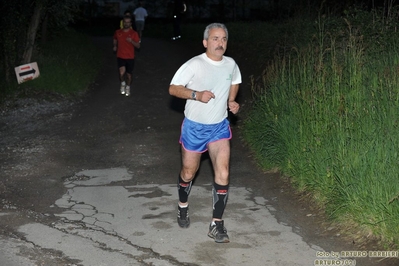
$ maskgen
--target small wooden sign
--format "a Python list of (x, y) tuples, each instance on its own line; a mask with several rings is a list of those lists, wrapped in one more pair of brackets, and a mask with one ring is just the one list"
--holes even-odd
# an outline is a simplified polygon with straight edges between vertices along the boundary
[(40, 74), (38, 66), (36, 62), (32, 62), (34, 63), (31, 63), (15, 67), (15, 71), (18, 82), (20, 84), (26, 81), (34, 79), (38, 77), (39, 77)]

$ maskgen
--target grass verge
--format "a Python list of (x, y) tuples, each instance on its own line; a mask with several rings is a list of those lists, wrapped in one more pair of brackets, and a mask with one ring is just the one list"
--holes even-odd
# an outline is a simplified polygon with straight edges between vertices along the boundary
[(33, 60), (37, 62), (40, 72), (40, 76), (36, 79), (22, 83), (18, 89), (28, 92), (31, 90), (38, 92), (50, 92), (65, 95), (72, 95), (86, 91), (96, 76), (102, 64), (102, 55), (99, 49), (98, 50), (87, 36), (70, 29), (58, 33), (51, 41), (41, 46), (39, 50), (35, 53)]
[(399, 174), (399, 156), (396, 148), (399, 144), (398, 132), (399, 102), (399, 80), (396, 75), (399, 68), (399, 54), (396, 15), (389, 17), (375, 10), (371, 12), (358, 10), (345, 17), (322, 17), (313, 22), (301, 23), (299, 27), (292, 23), (287, 23), (287, 32), (299, 32), (309, 37), (307, 42), (302, 38), (292, 38), (296, 41), (278, 43), (273, 60), (265, 60), (267, 64), (259, 82), (253, 84), (254, 106), (244, 123), (243, 129), (245, 138), (254, 151), (261, 166), (267, 169), (278, 168), (284, 175), (289, 176), (293, 184), (299, 191), (311, 193), (315, 202), (326, 211), (328, 216), (355, 232), (355, 227), (362, 228), (360, 234), (378, 239), (387, 247), (397, 247), (399, 231), (399, 184), (396, 179)]

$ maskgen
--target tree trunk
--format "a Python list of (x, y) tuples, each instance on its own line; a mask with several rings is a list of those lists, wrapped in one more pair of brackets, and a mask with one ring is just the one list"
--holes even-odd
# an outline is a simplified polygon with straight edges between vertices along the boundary
[(40, 22), (42, 10), (43, 10), (43, 4), (39, 1), (36, 5), (29, 26), (28, 30), (27, 35), (26, 45), (23, 57), (23, 64), (26, 64), (30, 62), (32, 57), (35, 41), (36, 36)]
[(43, 20), (41, 28), (41, 44), (43, 44), (47, 43), (48, 31), (48, 15), (46, 11), (46, 14)]

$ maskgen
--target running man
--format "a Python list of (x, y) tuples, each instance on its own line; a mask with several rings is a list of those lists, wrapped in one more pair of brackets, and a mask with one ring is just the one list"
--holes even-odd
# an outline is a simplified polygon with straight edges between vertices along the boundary
[(117, 63), (119, 71), (119, 76), (121, 84), (120, 89), (120, 93), (130, 97), (130, 92), (132, 79), (132, 75), (134, 66), (135, 48), (140, 48), (140, 39), (138, 33), (131, 28), (132, 20), (130, 16), (125, 16), (123, 19), (123, 28), (115, 31), (113, 38), (113, 51), (116, 52), (117, 58)]
[(169, 88), (170, 95), (187, 100), (184, 112), (185, 117), (182, 124), (180, 138), (182, 158), (182, 167), (178, 177), (178, 195), (179, 199), (177, 221), (180, 227), (185, 228), (189, 227), (190, 221), (188, 210), (188, 197), (190, 193), (193, 180), (200, 166), (201, 154), (208, 150), (214, 171), (214, 180), (212, 192), (213, 200), (213, 214), (209, 229), (208, 236), (218, 243), (226, 243), (230, 241), (222, 217), (226, 206), (229, 190), (230, 141), (232, 135), (228, 119), (228, 110), (234, 114), (238, 113), (240, 106), (235, 100), (238, 93), (241, 76), (239, 68), (233, 59), (224, 55), (227, 47), (228, 31), (224, 24), (214, 23), (207, 26), (204, 32), (203, 41), (206, 52), (192, 58), (181, 66), (177, 71), (171, 81)]

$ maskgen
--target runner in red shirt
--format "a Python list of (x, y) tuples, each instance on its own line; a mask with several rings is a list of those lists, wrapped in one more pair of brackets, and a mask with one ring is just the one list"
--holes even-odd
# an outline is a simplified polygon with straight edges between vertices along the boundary
[(140, 49), (140, 41), (138, 33), (131, 28), (132, 22), (130, 15), (123, 18), (123, 28), (115, 31), (113, 38), (113, 49), (117, 56), (117, 63), (119, 70), (121, 86), (120, 88), (121, 94), (125, 94), (126, 96), (130, 96), (130, 88), (132, 80), (132, 75), (134, 66), (135, 48)]

